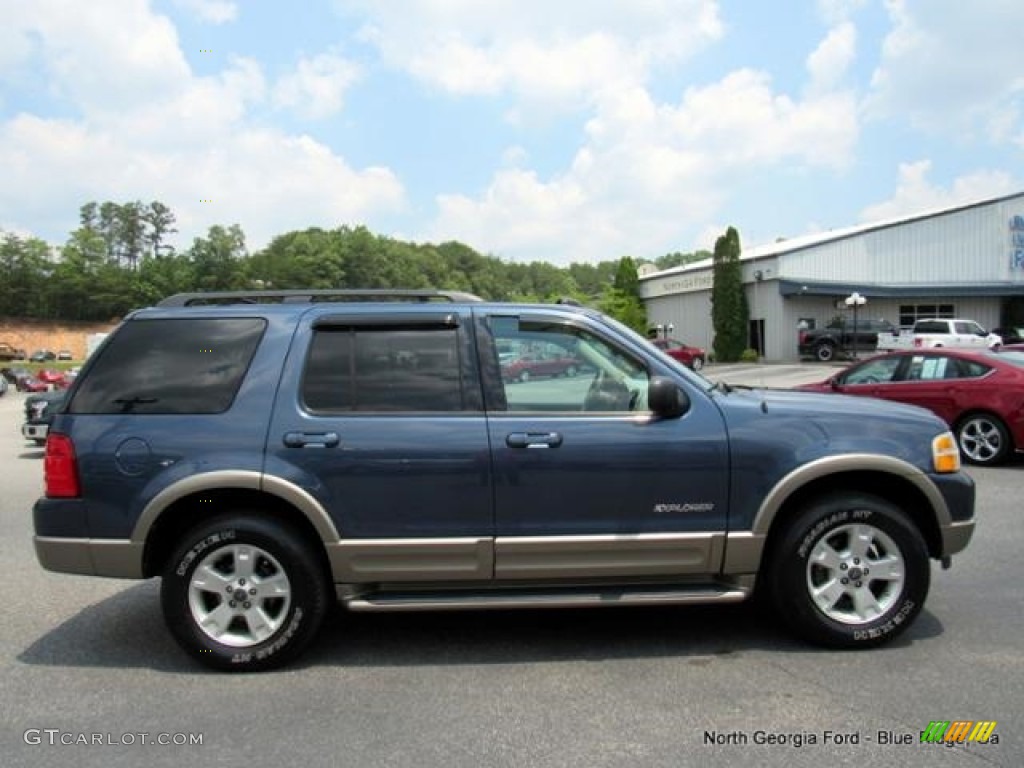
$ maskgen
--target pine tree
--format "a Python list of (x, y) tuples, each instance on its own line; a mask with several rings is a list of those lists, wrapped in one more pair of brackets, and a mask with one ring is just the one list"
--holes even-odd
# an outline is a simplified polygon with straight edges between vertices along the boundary
[(736, 229), (730, 226), (724, 235), (716, 240), (713, 258), (712, 319), (715, 336), (713, 344), (715, 359), (720, 362), (737, 362), (747, 346), (747, 335), (749, 320), (749, 309), (742, 282), (742, 270), (740, 262), (740, 239)]

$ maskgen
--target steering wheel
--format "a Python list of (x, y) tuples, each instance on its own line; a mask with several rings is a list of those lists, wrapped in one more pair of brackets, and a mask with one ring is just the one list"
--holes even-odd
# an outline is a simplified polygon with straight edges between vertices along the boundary
[(583, 411), (596, 411), (613, 412), (631, 410), (638, 396), (638, 392), (629, 390), (623, 382), (610, 378), (602, 368), (597, 374), (588, 389), (583, 406)]

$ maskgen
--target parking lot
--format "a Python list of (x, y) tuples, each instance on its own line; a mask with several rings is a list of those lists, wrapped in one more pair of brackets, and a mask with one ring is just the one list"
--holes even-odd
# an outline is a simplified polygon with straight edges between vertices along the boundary
[[(970, 472), (978, 482), (978, 529), (971, 545), (946, 572), (934, 564), (931, 595), (917, 623), (894, 644), (869, 652), (828, 652), (802, 645), (752, 606), (390, 615), (336, 615), (300, 663), (283, 671), (251, 676), (220, 675), (199, 668), (178, 649), (162, 624), (158, 584), (49, 574), (38, 567), (31, 546), (31, 504), (42, 488), (42, 451), (19, 437), (22, 395), (11, 392), (0, 399), (0, 564), (5, 615), (0, 640), (0, 762), (5, 766), (267, 765), (414, 766), (886, 766), (1024, 766), (1024, 601), (1017, 580), (1024, 543), (1020, 500), (1024, 463)], [(705, 375), (734, 384), (784, 386), (827, 378), (828, 366), (709, 366)], [(992, 743), (953, 746), (919, 744), (921, 732), (933, 721), (996, 721)]]

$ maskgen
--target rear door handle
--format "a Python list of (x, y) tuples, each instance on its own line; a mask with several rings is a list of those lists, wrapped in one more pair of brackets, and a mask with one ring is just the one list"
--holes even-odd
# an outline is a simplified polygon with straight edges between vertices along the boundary
[(304, 432), (286, 432), (283, 437), (283, 442), (285, 446), (294, 448), (313, 447), (324, 448), (337, 446), (340, 441), (339, 435), (335, 432), (324, 432), (320, 433)]
[(562, 444), (563, 438), (561, 434), (557, 432), (535, 433), (523, 433), (511, 433), (506, 438), (506, 445), (511, 448), (554, 448), (558, 447)]

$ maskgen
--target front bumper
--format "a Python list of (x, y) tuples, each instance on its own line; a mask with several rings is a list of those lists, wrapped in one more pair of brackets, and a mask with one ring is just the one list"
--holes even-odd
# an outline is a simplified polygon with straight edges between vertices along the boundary
[(975, 528), (974, 510), (976, 493), (974, 481), (964, 472), (948, 474), (932, 474), (930, 478), (942, 496), (949, 514), (948, 521), (940, 520), (939, 530), (941, 539), (940, 544), (941, 551), (932, 556), (947, 557), (962, 551), (967, 547)]

